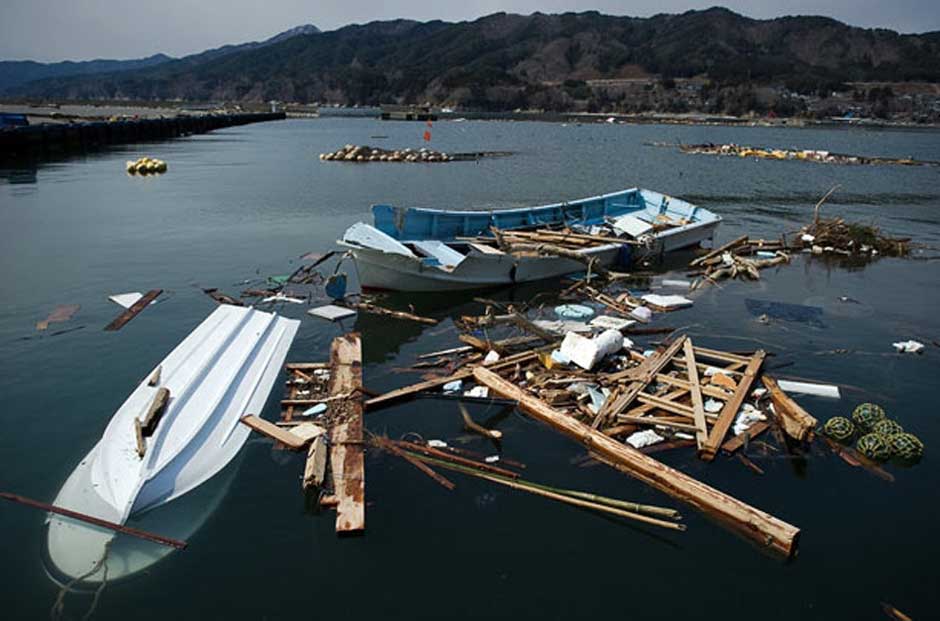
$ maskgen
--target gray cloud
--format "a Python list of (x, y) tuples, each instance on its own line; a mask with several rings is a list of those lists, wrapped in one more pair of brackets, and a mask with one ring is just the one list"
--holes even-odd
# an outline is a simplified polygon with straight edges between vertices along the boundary
[[(643, 16), (705, 8), (717, 3), (673, 0), (639, 0), (628, 3), (612, 1), (588, 2), (577, 0), (485, 0), (474, 2), (436, 2), (409, 0), (362, 1), (324, 0), (313, 2), (298, 0), (198, 0), (163, 0), (149, 3), (124, 0), (0, 0), (0, 59), (32, 59), (44, 61), (144, 57), (159, 52), (180, 56), (227, 44), (263, 39), (301, 23), (312, 23), (327, 31), (349, 24), (402, 17), (421, 20), (438, 19), (449, 21), (471, 20), (498, 11), (521, 13), (597, 10), (609, 14)], [(722, 4), (735, 11), (754, 18), (768, 18), (792, 14), (825, 15), (856, 26), (888, 28), (902, 32), (922, 32), (940, 29), (940, 10), (936, 0), (897, 0), (889, 3), (870, 0), (836, 0), (823, 4), (806, 0), (734, 0)]]

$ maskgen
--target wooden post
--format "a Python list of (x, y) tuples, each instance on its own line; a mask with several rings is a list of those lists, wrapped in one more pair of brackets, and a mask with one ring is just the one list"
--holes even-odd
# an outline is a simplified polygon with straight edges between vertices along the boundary
[(333, 339), (331, 350), (330, 364), (331, 368), (330, 395), (348, 394), (355, 395), (348, 399), (334, 401), (329, 404), (330, 419), (343, 421), (334, 426), (331, 434), (330, 463), (335, 494), (339, 501), (337, 505), (336, 534), (358, 534), (365, 530), (365, 487), (363, 437), (363, 406), (358, 394), (362, 384), (362, 360), (360, 336), (356, 333), (350, 333)]
[(729, 496), (604, 435), (572, 417), (554, 409), (487, 369), (477, 367), (473, 372), (477, 381), (504, 397), (517, 400), (524, 411), (584, 444), (588, 449), (614, 464), (617, 469), (648, 484), (673, 497), (686, 502), (761, 546), (787, 557), (793, 555), (799, 532), (798, 528)]
[(788, 435), (799, 441), (812, 441), (818, 421), (807, 412), (789, 396), (781, 390), (774, 379), (765, 375), (762, 379), (763, 384), (767, 388), (776, 413), (783, 429)]
[(704, 446), (699, 450), (699, 456), (706, 461), (713, 460), (717, 452), (750, 390), (752, 384), (765, 358), (764, 350), (758, 350), (750, 360), (738, 385), (731, 398), (726, 402), (719, 415), (718, 419), (712, 429)]

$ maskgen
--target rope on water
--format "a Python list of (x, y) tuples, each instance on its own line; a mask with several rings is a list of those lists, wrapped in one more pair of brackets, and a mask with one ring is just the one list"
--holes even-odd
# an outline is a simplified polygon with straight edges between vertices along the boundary
[(58, 593), (55, 601), (50, 611), (50, 616), (53, 621), (57, 621), (62, 618), (64, 610), (64, 600), (66, 595), (71, 592), (73, 586), (98, 572), (103, 566), (103, 577), (101, 583), (97, 588), (90, 608), (82, 618), (85, 621), (91, 617), (97, 606), (101, 594), (106, 586), (108, 579), (108, 568), (106, 561), (110, 550), (110, 546), (113, 540), (110, 540), (105, 544), (103, 553), (101, 557), (92, 567), (88, 572), (71, 580), (61, 587)]

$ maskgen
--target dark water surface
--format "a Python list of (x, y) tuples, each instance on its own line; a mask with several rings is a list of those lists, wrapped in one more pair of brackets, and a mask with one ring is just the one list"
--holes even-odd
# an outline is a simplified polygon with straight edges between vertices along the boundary
[[(448, 492), (404, 463), (371, 453), (367, 458), (368, 528), (362, 539), (336, 539), (333, 514), (306, 514), (300, 488), (303, 457), (272, 451), (267, 442), (251, 440), (236, 463), (187, 506), (153, 517), (152, 530), (182, 517), (198, 527), (186, 551), (174, 553), (142, 574), (106, 586), (94, 617), (101, 619), (476, 618), (879, 619), (882, 600), (921, 620), (937, 616), (937, 449), (940, 439), (936, 386), (940, 371), (940, 262), (885, 259), (863, 269), (849, 269), (800, 257), (755, 283), (734, 282), (696, 294), (694, 308), (654, 319), (657, 325), (684, 326), (701, 345), (737, 350), (763, 347), (776, 354), (767, 365), (789, 375), (843, 385), (842, 400), (798, 398), (821, 421), (873, 399), (926, 443), (927, 456), (911, 470), (888, 466), (898, 479), (892, 485), (819, 450), (802, 463), (753, 456), (767, 474), (759, 477), (731, 458), (704, 465), (686, 450), (660, 454), (663, 460), (803, 529), (799, 556), (788, 564), (769, 558), (686, 507), (686, 533), (665, 533), (608, 519), (454, 474), (457, 490)], [(292, 271), (300, 254), (325, 250), (375, 202), (463, 208), (526, 206), (641, 186), (689, 199), (724, 215), (719, 242), (746, 233), (773, 236), (809, 220), (813, 205), (832, 185), (842, 184), (823, 212), (876, 223), (888, 232), (940, 247), (940, 168), (850, 167), (685, 155), (644, 142), (725, 142), (940, 160), (940, 135), (931, 132), (471, 122), (435, 124), (432, 147), (449, 151), (508, 150), (514, 157), (445, 165), (347, 165), (317, 161), (317, 154), (350, 143), (417, 148), (424, 125), (349, 119), (268, 122), (165, 143), (138, 145), (27, 169), (0, 170), (0, 404), (0, 488), (49, 502), (138, 381), (215, 307), (200, 286), (238, 293), (243, 281)], [(341, 326), (305, 317), (288, 360), (325, 360), (331, 338), (353, 327), (363, 333), (366, 385), (373, 390), (389, 389), (418, 379), (394, 369), (410, 365), (417, 354), (454, 345), (456, 331), (449, 317), (482, 310), (466, 295), (408, 297), (420, 312), (445, 319), (434, 328), (362, 316)], [(541, 425), (512, 412), (501, 421), (504, 454), (525, 462), (529, 479), (673, 507), (673, 500), (603, 466), (584, 468), (569, 463), (584, 451)], [(7, 618), (47, 618), (58, 589), (43, 570), (43, 514), (10, 504), (0, 506), (4, 564), (0, 592)], [(464, 435), (453, 403), (417, 400), (366, 417), (372, 431), (456, 440)], [(746, 311), (746, 297), (823, 307), (819, 323), (758, 322)], [(148, 309), (119, 333), (101, 330), (119, 311), (107, 294), (165, 288), (165, 301)], [(124, 161), (145, 155), (165, 159), (171, 170), (161, 177), (134, 178), (124, 175)], [(34, 323), (66, 302), (82, 305), (73, 320), (38, 334)], [(928, 344), (921, 356), (892, 354), (891, 342), (912, 338)], [(66, 598), (66, 617), (79, 619), (92, 602), (87, 595)], [(491, 293), (505, 299), (525, 299), (545, 285)], [(499, 414), (498, 406), (472, 407), (478, 421)], [(277, 385), (263, 415), (274, 419), (281, 387)], [(486, 453), (494, 449), (476, 439), (466, 446)], [(290, 306), (282, 313), (300, 318), (305, 308)]]

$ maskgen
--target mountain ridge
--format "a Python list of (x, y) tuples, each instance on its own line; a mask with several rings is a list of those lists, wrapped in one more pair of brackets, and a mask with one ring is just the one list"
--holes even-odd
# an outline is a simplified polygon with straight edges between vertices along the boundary
[[(439, 104), (496, 110), (521, 108), (623, 110), (671, 107), (676, 80), (695, 80), (702, 109), (730, 111), (722, 96), (748, 99), (747, 85), (786, 85), (786, 90), (801, 93), (841, 89), (848, 81), (940, 81), (940, 33), (906, 35), (885, 29), (863, 29), (820, 16), (789, 16), (763, 20), (749, 18), (720, 7), (677, 14), (660, 14), (647, 18), (604, 15), (598, 12), (523, 15), (496, 13), (465, 22), (393, 20), (351, 25), (314, 36), (301, 36), (217, 56), (206, 53), (127, 72), (37, 81), (18, 91), (23, 96), (78, 99), (282, 101), (373, 105), (386, 102)], [(635, 78), (660, 80), (662, 86), (640, 96), (651, 101), (638, 105), (638, 95), (623, 85)]]
[(84, 61), (67, 60), (47, 63), (29, 60), (0, 61), (0, 93), (37, 80), (121, 72), (150, 67), (173, 61), (192, 59), (197, 63), (227, 54), (279, 43), (292, 37), (320, 33), (320, 29), (311, 24), (303, 24), (281, 32), (261, 41), (255, 41), (238, 44), (229, 44), (182, 57), (176, 58), (163, 53), (158, 53), (147, 57), (134, 59), (95, 59)]

